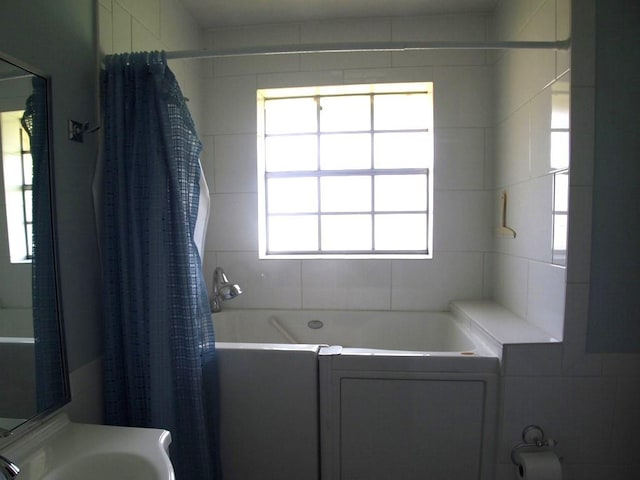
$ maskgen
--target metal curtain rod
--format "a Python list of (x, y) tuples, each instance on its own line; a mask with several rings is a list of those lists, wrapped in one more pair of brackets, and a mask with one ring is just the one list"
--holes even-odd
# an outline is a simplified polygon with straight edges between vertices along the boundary
[(492, 42), (488, 41), (472, 42), (440, 41), (406, 42), (375, 42), (340, 44), (336, 43), (330, 44), (310, 44), (275, 46), (270, 46), (255, 48), (246, 48), (211, 50), (191, 50), (166, 52), (166, 59), (186, 59), (231, 57), (318, 53), (372, 52), (398, 52), (443, 49), (472, 50), (532, 49), (545, 49), (566, 50), (570, 49), (570, 39), (556, 41), (510, 41)]

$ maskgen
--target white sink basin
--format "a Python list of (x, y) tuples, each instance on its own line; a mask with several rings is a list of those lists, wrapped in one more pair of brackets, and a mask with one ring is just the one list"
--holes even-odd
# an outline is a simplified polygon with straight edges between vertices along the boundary
[(59, 414), (40, 428), (15, 442), (2, 450), (2, 454), (17, 464), (21, 471), (18, 479), (31, 480), (175, 480), (174, 472), (167, 453), (171, 438), (167, 430), (123, 427), (70, 423), (65, 414)]

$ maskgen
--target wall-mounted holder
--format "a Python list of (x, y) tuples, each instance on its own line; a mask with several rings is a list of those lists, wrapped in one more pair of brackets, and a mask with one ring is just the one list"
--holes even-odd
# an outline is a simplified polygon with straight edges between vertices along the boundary
[(92, 133), (97, 131), (100, 129), (100, 125), (91, 128), (89, 122), (80, 122), (72, 120), (68, 120), (68, 136), (69, 140), (77, 142), (82, 143), (84, 138), (84, 134)]
[(516, 231), (506, 225), (507, 198), (507, 194), (505, 190), (501, 195), (501, 210), (500, 214), (501, 218), (501, 223), (496, 232), (500, 237), (516, 238)]
[(523, 441), (512, 448), (511, 453), (511, 460), (514, 465), (519, 466), (520, 462), (516, 459), (516, 454), (521, 451), (551, 450), (558, 442), (551, 438), (547, 439), (542, 429), (536, 425), (529, 425), (523, 429), (522, 436)]

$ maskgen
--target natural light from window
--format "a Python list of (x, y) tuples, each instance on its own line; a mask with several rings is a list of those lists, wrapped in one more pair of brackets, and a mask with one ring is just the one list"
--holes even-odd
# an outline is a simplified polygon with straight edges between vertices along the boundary
[(258, 177), (260, 258), (430, 258), (432, 241), (433, 167), (433, 120), (432, 83), (409, 83), (258, 90)]

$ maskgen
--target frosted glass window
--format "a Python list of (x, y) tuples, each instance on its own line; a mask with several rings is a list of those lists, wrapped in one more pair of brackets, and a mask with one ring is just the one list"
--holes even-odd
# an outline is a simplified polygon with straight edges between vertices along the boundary
[(267, 135), (274, 134), (315, 132), (317, 129), (317, 108), (315, 98), (296, 98), (294, 99), (279, 99), (266, 101), (264, 106), (265, 110), (265, 132)]
[(367, 134), (338, 134), (322, 135), (320, 141), (320, 168), (324, 170), (355, 169), (367, 169), (371, 167), (371, 136), (368, 132)]
[(369, 251), (372, 247), (371, 227), (372, 223), (371, 219), (371, 215), (336, 215), (330, 216), (324, 215), (321, 219), (322, 228), (321, 241), (321, 249), (331, 251), (351, 251), (358, 250)]
[(301, 251), (314, 251), (318, 250), (318, 224), (317, 217), (313, 215), (306, 216), (300, 215), (294, 215), (290, 216), (273, 216), (269, 217), (268, 230), (269, 250), (278, 252)]
[(274, 213), (293, 213), (316, 212), (318, 208), (317, 185), (317, 180), (314, 178), (275, 178), (269, 180), (267, 184), (267, 203), (269, 212)]
[(429, 95), (422, 93), (416, 93), (414, 94), (398, 94), (378, 95), (374, 97), (374, 130), (380, 130), (426, 129), (430, 127), (430, 116)]
[(427, 217), (423, 214), (390, 214), (386, 215), (376, 215), (375, 220), (375, 250), (419, 250), (425, 246), (427, 239)]
[(371, 126), (371, 109), (370, 105), (371, 99), (369, 95), (364, 96), (345, 96), (323, 97), (320, 101), (320, 130), (323, 132), (357, 131), (370, 130)]
[(432, 83), (411, 83), (304, 87), (258, 90), (258, 168), (259, 258), (431, 258), (433, 185), (432, 171), (434, 158)]
[(299, 135), (297, 136), (274, 136), (265, 138), (266, 158), (266, 170), (271, 172), (276, 171), (308, 170), (315, 170), (317, 167), (317, 135)]
[(361, 176), (349, 176), (345, 177), (326, 177), (321, 179), (320, 186), (321, 212), (350, 212), (371, 211), (372, 207), (371, 196), (371, 177)]
[(427, 207), (427, 178), (423, 175), (394, 175), (392, 176), (377, 176), (375, 179), (375, 211), (424, 211)]
[(374, 137), (374, 164), (376, 168), (427, 168), (431, 160), (430, 155), (433, 150), (430, 146), (430, 134), (426, 132), (403, 132), (401, 133), (377, 133)]

